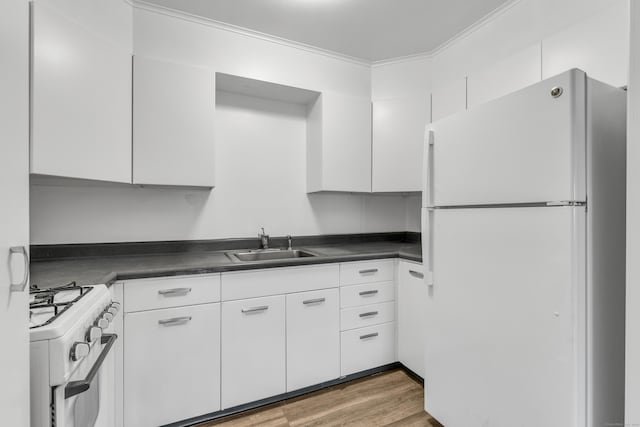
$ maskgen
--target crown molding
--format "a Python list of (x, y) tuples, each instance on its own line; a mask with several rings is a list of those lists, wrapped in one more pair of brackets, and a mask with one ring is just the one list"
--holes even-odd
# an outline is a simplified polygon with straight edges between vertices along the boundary
[(155, 4), (142, 0), (124, 0), (135, 8), (153, 12), (176, 18), (221, 30), (226, 31), (280, 45), (285, 46), (336, 59), (367, 67), (371, 67), (371, 61), (364, 59), (351, 56), (299, 42), (237, 26), (201, 16)]
[(122, 0), (135, 8), (153, 12), (218, 29), (261, 40), (348, 62), (367, 67), (373, 67), (425, 60), (432, 58), (458, 42), (468, 37), (483, 27), (496, 20), (522, 0), (511, 0), (504, 3), (462, 31), (430, 51), (376, 61), (372, 61), (347, 55), (299, 42), (268, 34), (208, 18), (141, 0)]
[(420, 60), (424, 60), (432, 58), (463, 39), (467, 38), (483, 27), (496, 20), (517, 4), (523, 0), (511, 0), (504, 3), (459, 33), (439, 45), (431, 51), (393, 58), (371, 62), (372, 67), (396, 64)]

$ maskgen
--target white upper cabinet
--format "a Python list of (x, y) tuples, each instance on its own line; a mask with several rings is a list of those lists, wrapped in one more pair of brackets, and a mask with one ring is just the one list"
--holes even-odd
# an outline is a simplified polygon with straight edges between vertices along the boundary
[(458, 112), (463, 111), (467, 108), (467, 82), (466, 77), (449, 81), (441, 85), (434, 85), (431, 96), (431, 121), (435, 122), (440, 119)]
[(467, 79), (467, 92), (468, 108), (493, 100), (540, 81), (541, 77), (541, 48), (539, 42), (486, 68), (470, 73)]
[(307, 192), (330, 191), (371, 192), (371, 100), (367, 97), (359, 97), (329, 92), (323, 92), (309, 107), (307, 130)]
[(133, 96), (134, 110), (133, 145), (133, 184), (195, 186), (214, 187), (214, 123), (215, 101), (215, 73), (209, 69), (168, 62), (137, 56), (134, 59), (134, 79)]
[(421, 191), (423, 146), (425, 125), (430, 122), (430, 101), (428, 93), (422, 93), (417, 96), (377, 100), (373, 102), (372, 121), (373, 128), (372, 159), (372, 192), (400, 192)]
[(32, 59), (32, 118), (31, 173), (78, 178), (131, 183), (131, 64), (132, 42), (132, 10), (130, 5), (123, 1), (69, 0), (37, 0), (33, 2), (32, 15), (33, 46)]
[(542, 41), (542, 68), (543, 78), (548, 78), (572, 68), (578, 68), (584, 71), (593, 78), (615, 86), (625, 86), (628, 81), (629, 55), (629, 23), (628, 2), (618, 1), (615, 6), (611, 7), (589, 19), (580, 22)]

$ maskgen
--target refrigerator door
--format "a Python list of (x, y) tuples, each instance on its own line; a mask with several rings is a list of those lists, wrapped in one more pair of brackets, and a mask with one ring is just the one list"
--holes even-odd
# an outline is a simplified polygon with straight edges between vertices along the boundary
[(449, 206), (574, 201), (584, 201), (586, 181), (585, 158), (585, 89), (586, 75), (578, 70), (571, 70), (506, 96), (431, 124), (433, 139), (431, 149), (425, 157), (433, 166), (427, 174), (426, 190), (433, 193), (426, 198), (435, 206)]
[(433, 265), (433, 283), (428, 294), (425, 359), (425, 410), (447, 427), (576, 427), (586, 425), (584, 420), (585, 324), (584, 299), (585, 277), (585, 212), (584, 207), (516, 207), (510, 208), (458, 209), (437, 209), (433, 216)]

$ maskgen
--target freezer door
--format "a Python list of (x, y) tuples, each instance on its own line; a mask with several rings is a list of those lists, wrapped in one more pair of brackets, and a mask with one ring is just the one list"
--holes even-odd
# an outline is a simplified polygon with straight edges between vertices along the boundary
[(433, 216), (433, 283), (427, 296), (425, 366), (425, 410), (447, 427), (576, 427), (585, 425), (584, 412), (585, 333), (584, 290), (584, 207), (445, 209), (436, 210)]
[(572, 70), (506, 96), (431, 124), (434, 133), (431, 163), (433, 168), (428, 175), (433, 181), (427, 186), (433, 191), (432, 204), (438, 206), (448, 206), (565, 201), (584, 201), (586, 180), (585, 161), (585, 74), (578, 70)]

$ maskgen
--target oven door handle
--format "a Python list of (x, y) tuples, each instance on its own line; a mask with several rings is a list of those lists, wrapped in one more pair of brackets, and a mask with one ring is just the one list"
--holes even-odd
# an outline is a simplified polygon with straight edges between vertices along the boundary
[(101, 343), (105, 345), (97, 359), (84, 380), (72, 381), (65, 386), (65, 399), (66, 399), (84, 392), (90, 388), (91, 383), (101, 367), (101, 366), (108, 354), (117, 339), (117, 334), (102, 334)]

